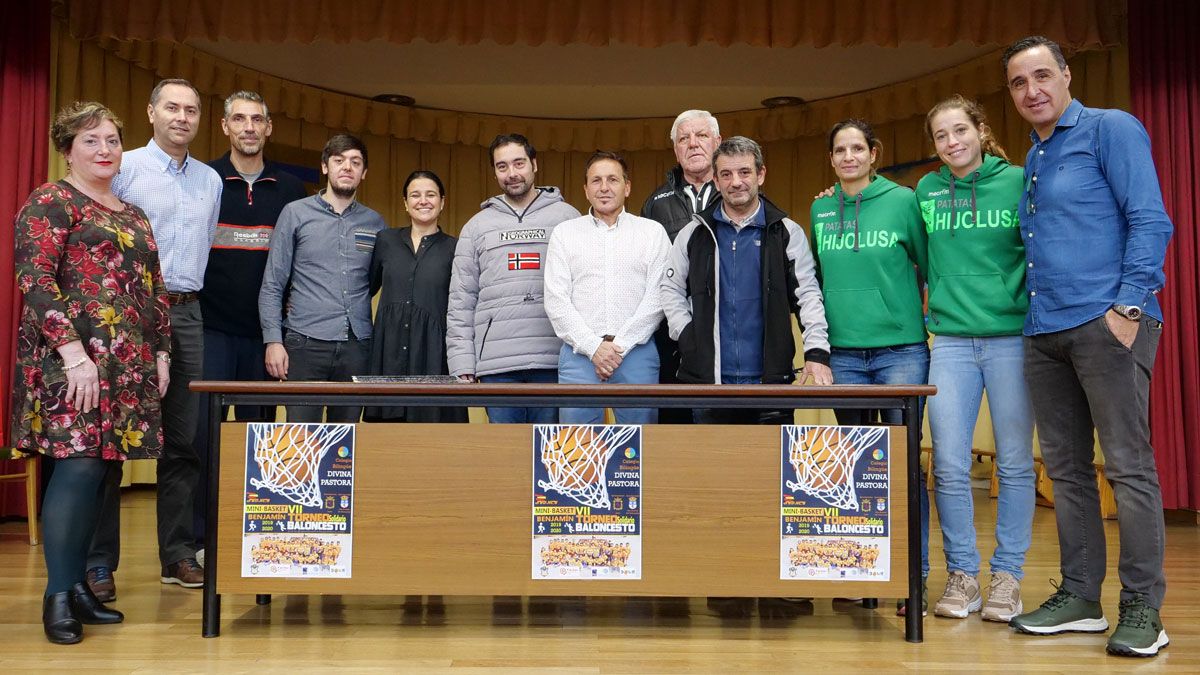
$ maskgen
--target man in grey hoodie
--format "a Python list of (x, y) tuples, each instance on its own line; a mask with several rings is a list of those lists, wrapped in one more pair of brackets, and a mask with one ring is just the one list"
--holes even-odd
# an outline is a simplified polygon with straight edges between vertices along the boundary
[[(483, 202), (481, 211), (464, 224), (456, 250), (451, 279), (446, 338), (449, 373), (462, 379), (494, 383), (557, 383), (557, 365), (562, 344), (545, 313), (543, 299), (543, 273), (549, 236), (557, 224), (581, 215), (564, 200), (558, 188), (533, 186), (537, 168), (535, 147), (521, 134), (497, 135), (490, 147), (491, 162), (502, 193)], [(491, 423), (557, 423), (557, 408), (514, 408), (488, 407), (487, 412)]]

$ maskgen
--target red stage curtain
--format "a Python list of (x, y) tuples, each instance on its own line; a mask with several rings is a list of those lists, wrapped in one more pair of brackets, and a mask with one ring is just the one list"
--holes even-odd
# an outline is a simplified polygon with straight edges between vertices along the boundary
[[(29, 2), (11, 3), (2, 24), (3, 38), (0, 48), (0, 56), (3, 60), (3, 74), (0, 83), (0, 146), (8, 149), (0, 166), (0, 268), (0, 301), (9, 306), (9, 310), (0, 310), (0, 384), (0, 427), (4, 434), (0, 447), (9, 447), (10, 399), (12, 368), (15, 358), (15, 330), (20, 307), (20, 297), (15, 288), (14, 263), (14, 217), (33, 189), (45, 181), (48, 165), (50, 34), (50, 0), (35, 0)], [(7, 481), (0, 489), (0, 516), (25, 515), (24, 486), (23, 482)], [(0, 472), (18, 471), (20, 466), (12, 462), (0, 462)]]
[(1129, 3), (1129, 49), (1132, 110), (1147, 127), (1166, 208), (1176, 228), (1166, 261), (1166, 287), (1160, 296), (1166, 320), (1151, 387), (1150, 420), (1165, 508), (1200, 510), (1200, 274), (1198, 270), (1197, 243), (1200, 220), (1200, 189), (1196, 188), (1200, 155), (1200, 52), (1193, 41), (1200, 22), (1200, 3), (1193, 0), (1150, 0)]

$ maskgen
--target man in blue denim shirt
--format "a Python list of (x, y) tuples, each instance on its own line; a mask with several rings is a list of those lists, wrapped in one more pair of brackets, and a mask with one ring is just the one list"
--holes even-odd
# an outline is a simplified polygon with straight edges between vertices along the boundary
[(1007, 84), (1018, 111), (1033, 127), (1033, 144), (1026, 161), (1024, 192), (1019, 210), (1026, 251), (1030, 308), (1023, 331), (1026, 336), (1025, 374), (1032, 400), (1047, 474), (1054, 480), (1062, 585), (1039, 609), (1013, 618), (1010, 625), (1025, 633), (1104, 632), (1109, 628), (1099, 601), (1106, 568), (1105, 542), (1095, 473), (1093, 433), (1097, 431), (1118, 506), (1121, 589), (1118, 626), (1106, 645), (1111, 654), (1151, 657), (1169, 642), (1158, 615), (1165, 591), (1163, 509), (1148, 425), (1149, 382), (1162, 325), (1162, 313), (1155, 294), (1164, 286), (1164, 253), (1173, 230), (1163, 205), (1146, 131), (1134, 117), (1122, 111), (1086, 108), (1069, 94), (1071, 75), (1058, 45), (1043, 37), (1029, 37), (1015, 43), (1004, 55)]

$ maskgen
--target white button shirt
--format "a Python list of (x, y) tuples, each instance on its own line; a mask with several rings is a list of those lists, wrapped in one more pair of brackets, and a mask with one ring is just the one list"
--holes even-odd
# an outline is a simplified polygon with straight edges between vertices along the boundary
[(655, 221), (630, 214), (622, 210), (615, 225), (610, 226), (589, 214), (559, 224), (553, 231), (549, 241), (544, 276), (545, 310), (557, 335), (576, 352), (591, 358), (607, 334), (615, 336), (614, 344), (624, 352), (649, 340), (663, 318), (658, 289), (671, 243), (663, 226)]

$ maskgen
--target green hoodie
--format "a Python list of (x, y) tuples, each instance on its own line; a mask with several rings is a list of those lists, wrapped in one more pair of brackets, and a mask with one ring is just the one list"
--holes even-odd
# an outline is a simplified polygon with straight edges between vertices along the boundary
[(823, 293), (831, 347), (865, 349), (923, 342), (927, 339), (922, 310), (922, 302), (914, 264), (924, 268), (926, 259), (926, 233), (913, 191), (877, 175), (864, 191), (854, 197), (846, 196), (839, 183), (832, 196), (817, 199), (811, 208), (812, 242)]
[(982, 166), (965, 178), (956, 180), (946, 166), (924, 176), (918, 183), (917, 194), (928, 235), (929, 330), (935, 334), (965, 337), (1020, 335), (1029, 305), (1025, 284), (1026, 260), (1018, 222), (1018, 204), (1023, 188), (1023, 170), (997, 157), (984, 154)]

